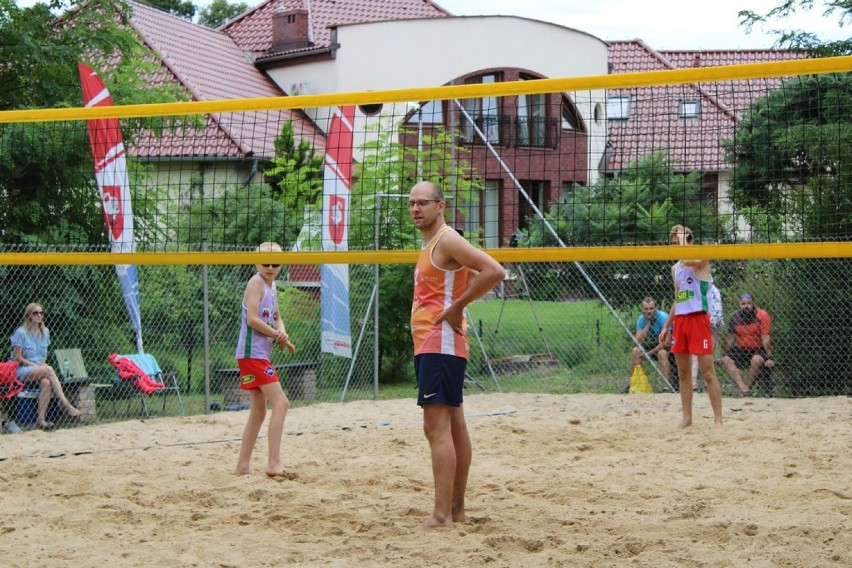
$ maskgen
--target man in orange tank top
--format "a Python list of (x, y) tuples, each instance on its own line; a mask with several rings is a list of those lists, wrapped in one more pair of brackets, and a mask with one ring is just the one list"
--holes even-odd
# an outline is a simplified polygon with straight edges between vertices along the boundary
[(423, 531), (439, 527), (452, 527), (454, 523), (466, 521), (465, 494), (472, 453), (471, 444), (464, 417), (462, 395), (468, 352), (468, 342), (465, 311), (466, 306), (489, 291), (506, 276), (503, 267), (488, 255), (474, 247), (445, 223), (444, 214), (447, 205), (441, 188), (431, 182), (421, 181), (412, 188), (409, 199), (409, 211), (415, 227), (421, 232), (424, 242), (415, 272), (414, 297), (412, 306), (411, 327), (414, 344), (414, 363), (418, 386), (418, 403), (423, 409), (424, 431), (430, 446), (435, 492), (433, 513), (419, 526)]

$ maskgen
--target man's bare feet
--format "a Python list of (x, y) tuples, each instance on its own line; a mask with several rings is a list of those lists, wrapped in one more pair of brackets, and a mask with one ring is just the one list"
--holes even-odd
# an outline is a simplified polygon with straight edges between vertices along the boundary
[(454, 524), (451, 519), (440, 520), (433, 514), (421, 523), (418, 529), (420, 531), (429, 531), (438, 528), (453, 528)]
[(714, 428), (717, 430), (722, 430), (723, 428), (723, 423), (722, 419), (716, 419), (714, 423)]
[(275, 479), (280, 481), (287, 480), (296, 480), (298, 477), (296, 473), (289, 471), (285, 470), (278, 473), (271, 473), (267, 472), (266, 475), (271, 479)]
[(679, 423), (678, 428), (682, 429), (685, 428), (689, 427), (693, 424), (691, 418), (687, 419), (688, 418), (683, 418), (681, 422)]
[(272, 477), (285, 476), (285, 470), (284, 466), (280, 464), (274, 465), (267, 465), (265, 472), (267, 476)]

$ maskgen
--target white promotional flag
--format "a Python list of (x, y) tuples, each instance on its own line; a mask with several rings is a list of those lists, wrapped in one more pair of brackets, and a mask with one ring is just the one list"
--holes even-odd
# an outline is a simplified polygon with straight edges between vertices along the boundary
[[(339, 251), (348, 249), (349, 204), (352, 173), (354, 106), (336, 108), (328, 131), (324, 169), (322, 239), (322, 250)], [(349, 297), (349, 272), (347, 264), (321, 265), (321, 351), (350, 359), (352, 355)]]

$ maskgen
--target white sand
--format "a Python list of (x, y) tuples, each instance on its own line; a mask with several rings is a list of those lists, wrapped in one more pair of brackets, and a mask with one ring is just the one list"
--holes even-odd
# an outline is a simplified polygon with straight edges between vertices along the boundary
[(246, 412), (90, 426), (0, 437), (1, 523), (0, 566), (170, 566), (518, 566), (852, 566), (852, 399), (842, 397), (804, 400), (724, 399), (725, 430), (714, 432), (706, 394), (697, 396), (694, 427), (678, 431), (680, 413), (678, 395), (469, 395), (465, 405), (475, 449), (467, 502), (469, 522), (426, 534), (414, 530), (431, 511), (433, 492), (428, 447), (422, 432), (421, 415), (413, 400), (328, 404), (291, 409), (285, 429), (284, 456), (293, 480), (270, 480), (262, 473), (266, 455), (265, 426), (254, 456), (254, 473), (241, 477), (232, 475)]

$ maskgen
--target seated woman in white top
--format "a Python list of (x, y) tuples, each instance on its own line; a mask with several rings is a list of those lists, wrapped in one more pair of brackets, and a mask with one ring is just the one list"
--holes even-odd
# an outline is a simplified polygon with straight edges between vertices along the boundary
[(70, 404), (65, 395), (57, 375), (53, 368), (47, 362), (47, 350), (50, 343), (50, 334), (44, 323), (44, 310), (40, 304), (32, 303), (27, 305), (21, 326), (11, 335), (12, 360), (18, 361), (17, 378), (26, 384), (39, 386), (41, 390), (38, 401), (37, 424), (41, 429), (49, 429), (54, 425), (46, 420), (48, 405), (54, 392), (70, 417), (79, 417), (81, 412)]

